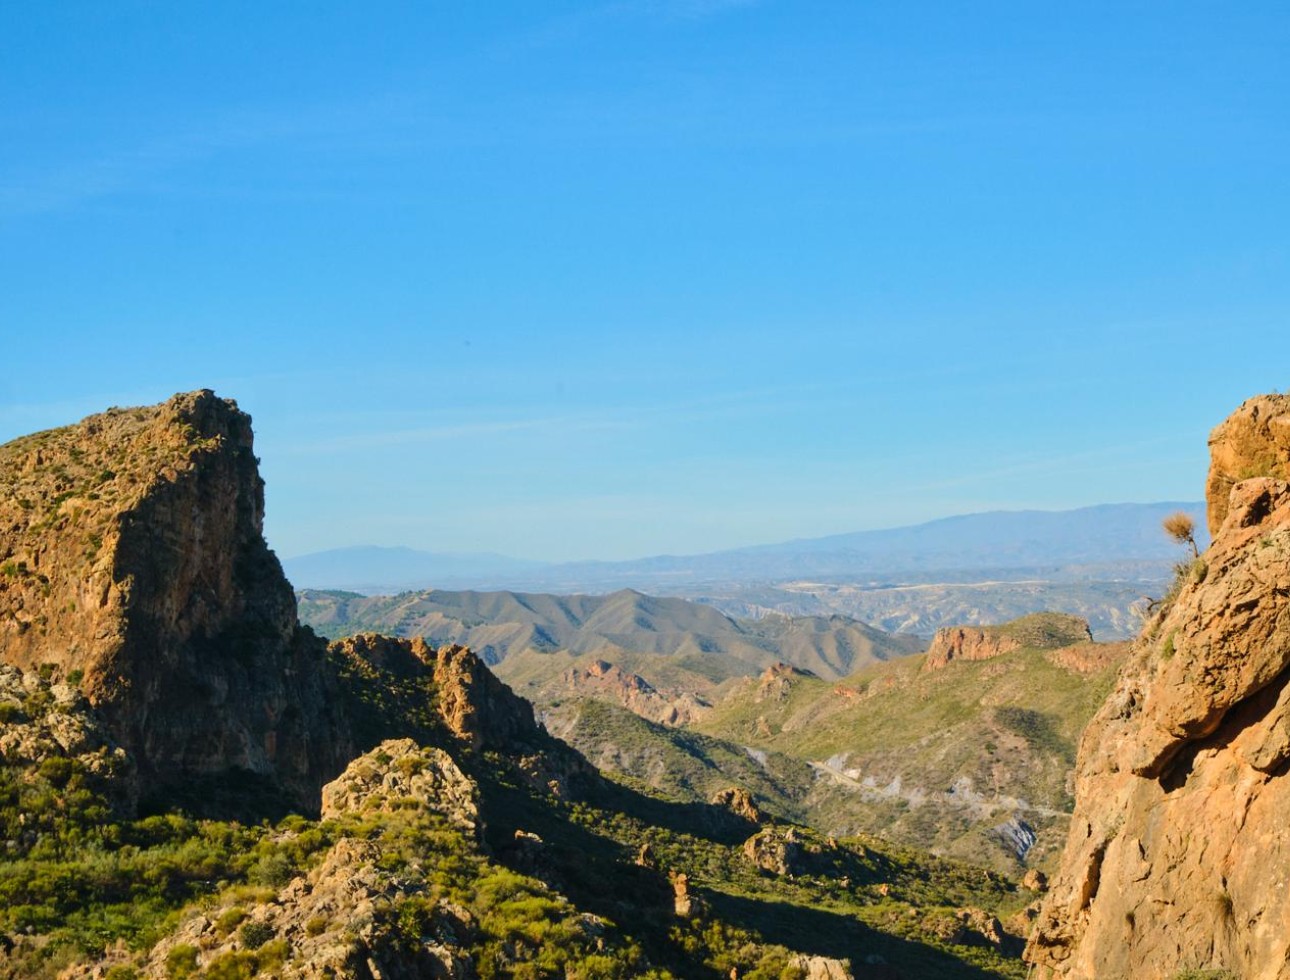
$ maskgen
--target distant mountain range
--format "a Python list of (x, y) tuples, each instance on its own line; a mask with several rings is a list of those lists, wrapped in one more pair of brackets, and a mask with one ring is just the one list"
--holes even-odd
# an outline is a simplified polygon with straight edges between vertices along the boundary
[(694, 599), (738, 618), (757, 618), (772, 612), (793, 616), (843, 615), (894, 632), (928, 635), (944, 625), (1000, 623), (1034, 611), (1057, 610), (1085, 617), (1099, 639), (1123, 639), (1136, 633), (1144, 597), (1161, 595), (1185, 549), (1167, 537), (1159, 526), (1166, 515), (1182, 509), (1204, 529), (1203, 505), (1195, 502), (1163, 502), (1148, 504), (1112, 504), (1062, 511), (991, 512), (947, 518), (914, 526), (792, 541), (692, 556), (659, 556), (630, 561), (546, 564), (490, 555), (438, 554), (403, 548), (349, 548), (285, 560), (286, 573), (298, 589), (341, 589), (371, 595), (437, 588), (568, 594), (605, 593), (625, 589)]
[(1168, 514), (1181, 509), (1193, 515), (1203, 530), (1205, 509), (1200, 502), (1161, 502), (1145, 504), (1108, 504), (1063, 511), (1000, 511), (951, 517), (912, 526), (782, 542), (690, 556), (663, 555), (627, 561), (533, 562), (491, 554), (434, 553), (404, 548), (357, 547), (313, 553), (283, 560), (285, 571), (297, 589), (343, 589), (373, 594), (415, 589), (484, 587), (552, 592), (606, 592), (627, 587), (662, 594), (693, 594), (699, 586), (767, 583), (804, 578), (831, 580), (916, 575), (921, 582), (929, 574), (963, 582), (963, 572), (1096, 566), (1100, 571), (1082, 578), (1100, 578), (1108, 566), (1171, 563), (1180, 557), (1180, 548), (1161, 531), (1160, 522)]
[(607, 595), (558, 595), (508, 592), (430, 591), (366, 597), (354, 593), (303, 590), (298, 597), (301, 620), (330, 639), (368, 630), (403, 636), (423, 636), (435, 644), (454, 642), (469, 646), (508, 680), (524, 670), (521, 654), (541, 655), (533, 669), (545, 679), (564, 666), (603, 658), (631, 668), (654, 682), (704, 692), (725, 679), (751, 675), (781, 660), (828, 678), (842, 677), (864, 665), (922, 650), (922, 640), (907, 636), (894, 636), (845, 617), (798, 617), (770, 616), (755, 620), (735, 619), (706, 604), (624, 590)]

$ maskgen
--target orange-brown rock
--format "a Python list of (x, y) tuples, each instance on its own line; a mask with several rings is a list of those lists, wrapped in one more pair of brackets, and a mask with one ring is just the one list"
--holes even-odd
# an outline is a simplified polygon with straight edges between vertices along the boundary
[(1211, 535), (1216, 535), (1226, 516), (1230, 491), (1237, 482), (1254, 477), (1290, 478), (1290, 396), (1277, 394), (1257, 396), (1246, 401), (1227, 419), (1212, 431), (1209, 441), (1211, 459), (1206, 488), (1208, 525)]
[[(1183, 582), (1175, 600), (1148, 625), (1121, 672), (1115, 689), (1084, 733), (1076, 768), (1076, 808), (1061, 866), (1042, 908), (1026, 953), (1040, 977), (1170, 977), (1196, 970), (1254, 979), (1290, 977), (1290, 913), (1284, 886), (1290, 871), (1290, 653), (1290, 483), (1262, 476), (1231, 485), (1226, 506), (1210, 510), (1224, 515), (1213, 542)], [(1249, 401), (1218, 432), (1239, 431), (1253, 412)], [(1276, 400), (1255, 400), (1265, 429), (1282, 432), (1265, 413)], [(1274, 461), (1279, 468), (1290, 462), (1289, 454)], [(1223, 454), (1220, 472), (1232, 462)]]
[(396, 812), (411, 801), (419, 807), (435, 811), (473, 836), (479, 831), (478, 790), (474, 781), (464, 774), (447, 752), (436, 747), (422, 747), (410, 738), (387, 740), (350, 763), (341, 775), (323, 787), (321, 813), (322, 819), (334, 819), (346, 815)]
[(800, 669), (786, 663), (780, 662), (767, 667), (757, 679), (757, 686), (754, 698), (757, 702), (768, 701), (784, 701), (792, 689), (795, 679), (814, 676), (811, 672)]
[[(431, 904), (422, 934), (413, 943), (398, 931), (397, 912), (409, 898), (424, 896), (430, 889), (409, 882), (407, 873), (388, 869), (378, 844), (345, 836), (332, 846), (320, 866), (286, 884), (271, 902), (258, 903), (248, 911), (236, 903), (190, 910), (175, 930), (150, 950), (140, 972), (131, 968), (129, 975), (155, 980), (168, 980), (179, 974), (174, 965), (177, 957), (192, 964), (194, 975), (237, 975), (228, 971), (239, 953), (254, 947), (248, 939), (254, 929), (262, 938), (256, 942), (274, 941), (284, 945), (284, 961), (271, 975), (286, 980), (314, 980), (345, 977), (391, 980), (465, 980), (476, 975), (469, 957), (460, 949), (475, 933), (477, 925), (469, 910), (442, 898)], [(114, 975), (98, 965), (73, 968), (64, 980), (91, 980)], [(237, 930), (221, 929), (221, 917), (245, 916)]]
[(741, 787), (731, 787), (717, 791), (710, 800), (712, 804), (723, 808), (740, 818), (754, 824), (760, 823), (764, 820), (764, 815), (749, 792)]
[(117, 742), (135, 759), (144, 786), (154, 793), (199, 778), (249, 772), (270, 778), (301, 800), (315, 799), (322, 781), (339, 771), (352, 752), (343, 718), (327, 688), (323, 646), (298, 627), (293, 592), (262, 536), (263, 488), (253, 450), (250, 417), (208, 391), (198, 391), (149, 408), (110, 410), (68, 427), (30, 435), (0, 447), (0, 659), (24, 669), (50, 664), (57, 678), (75, 677)]
[(956, 626), (939, 629), (935, 634), (923, 666), (924, 671), (940, 670), (952, 661), (961, 660), (972, 661), (989, 659), (1020, 648), (1022, 644), (1018, 640), (983, 627)]
[(854, 980), (849, 961), (817, 956), (798, 954), (792, 957), (789, 964), (805, 980)]
[(1057, 613), (1035, 613), (999, 626), (960, 626), (943, 628), (937, 631), (930, 646), (922, 670), (926, 672), (942, 669), (953, 661), (976, 661), (990, 659), (1022, 648), (1055, 649), (1092, 641), (1088, 623), (1078, 617)]
[(1094, 674), (1110, 667), (1127, 657), (1132, 646), (1129, 642), (1097, 643), (1088, 642), (1062, 648), (1049, 652), (1046, 656), (1053, 663), (1075, 674), (1086, 675)]

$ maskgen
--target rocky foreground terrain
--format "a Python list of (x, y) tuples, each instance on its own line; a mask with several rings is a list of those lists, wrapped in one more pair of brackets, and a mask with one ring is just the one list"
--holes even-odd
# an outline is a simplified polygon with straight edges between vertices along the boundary
[(298, 623), (291, 590), (261, 535), (262, 494), (247, 415), (210, 392), (195, 392), (149, 408), (119, 409), (0, 447), (0, 918), (0, 978), (455, 977), (831, 978), (1021, 976), (1020, 932), (1037, 887), (866, 836), (830, 837), (770, 816), (743, 786), (729, 786), (702, 802), (672, 802), (607, 781), (579, 754), (538, 726), (532, 710), (464, 646), (363, 633), (328, 643)]

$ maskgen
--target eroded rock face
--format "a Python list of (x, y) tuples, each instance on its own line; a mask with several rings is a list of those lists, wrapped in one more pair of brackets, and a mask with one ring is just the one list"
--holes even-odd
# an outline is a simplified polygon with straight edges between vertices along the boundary
[(1208, 525), (1211, 535), (1216, 535), (1226, 516), (1231, 487), (1242, 480), (1258, 477), (1290, 479), (1290, 395), (1269, 394), (1249, 399), (1211, 433), (1209, 441), (1211, 460), (1206, 489)]
[(804, 874), (808, 869), (807, 851), (794, 828), (781, 829), (772, 827), (763, 830), (746, 840), (743, 846), (743, 852), (746, 859), (758, 868), (779, 876)]
[(800, 954), (790, 960), (790, 966), (795, 968), (808, 980), (854, 980), (848, 961), (816, 956), (811, 956)]
[(539, 732), (530, 703), (517, 696), (488, 670), (487, 666), (469, 649), (455, 644), (432, 648), (420, 637), (410, 639), (365, 633), (333, 641), (329, 648), (333, 657), (380, 671), (390, 683), (382, 685), (387, 689), (405, 680), (432, 681), (435, 695), (424, 703), (448, 734), (473, 749), (517, 750), (520, 745), (533, 743)]
[[(1226, 970), (1247, 980), (1290, 976), (1290, 911), (1284, 885), (1290, 871), (1290, 688), (1290, 483), (1262, 476), (1231, 485), (1226, 504), (1209, 510), (1223, 515), (1219, 531), (1172, 604), (1143, 632), (1111, 695), (1084, 733), (1077, 767), (1076, 808), (1062, 866), (1041, 909), (1026, 955), (1044, 977), (1168, 977), (1190, 970)], [(1290, 399), (1249, 401), (1215, 433), (1217, 471), (1243, 473), (1246, 467), (1233, 445), (1261, 455), (1269, 443), (1234, 440), (1256, 413), (1263, 432), (1285, 432), (1284, 423), (1265, 414), (1275, 404), (1290, 412)]]
[(750, 823), (760, 824), (765, 818), (752, 795), (745, 789), (741, 787), (731, 787), (717, 791), (709, 801), (714, 805), (724, 808), (734, 815)]
[(294, 596), (262, 534), (263, 488), (253, 453), (250, 417), (208, 391), (198, 391), (149, 408), (109, 410), (72, 426), (22, 438), (0, 449), (0, 660), (29, 670), (48, 663), (60, 678), (79, 672), (81, 687), (117, 741), (135, 760), (146, 785), (156, 790), (191, 778), (243, 771), (268, 776), (304, 801), (352, 755), (344, 724), (326, 687), (322, 645), (297, 626)]
[(787, 699), (796, 680), (800, 678), (815, 676), (809, 672), (786, 663), (780, 662), (767, 667), (757, 679), (757, 685), (753, 700), (758, 702), (769, 701), (781, 702)]
[(1087, 621), (1074, 616), (1057, 613), (1039, 613), (1023, 617), (1001, 626), (959, 626), (942, 628), (936, 632), (922, 668), (924, 672), (940, 670), (953, 661), (976, 661), (990, 659), (1026, 647), (1042, 649), (1060, 649), (1075, 644), (1089, 644), (1092, 638)]
[(973, 661), (989, 659), (1020, 648), (1022, 644), (1013, 638), (995, 633), (983, 627), (959, 626), (939, 629), (935, 634), (923, 667), (926, 672), (944, 668), (950, 661), (961, 660)]

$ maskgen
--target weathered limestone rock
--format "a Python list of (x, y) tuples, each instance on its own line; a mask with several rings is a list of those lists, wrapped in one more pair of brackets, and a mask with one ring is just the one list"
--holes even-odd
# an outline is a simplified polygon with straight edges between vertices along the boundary
[(429, 707), (446, 733), (472, 749), (514, 750), (518, 743), (533, 743), (539, 732), (531, 705), (517, 696), (490, 672), (483, 662), (469, 649), (455, 644), (432, 648), (420, 636), (411, 639), (364, 633), (333, 641), (329, 648), (334, 658), (374, 668), (396, 681), (415, 679), (433, 681), (435, 696)]
[(1216, 535), (1226, 516), (1231, 488), (1240, 481), (1255, 477), (1290, 479), (1290, 395), (1271, 394), (1257, 396), (1248, 400), (1212, 432), (1209, 441), (1211, 460), (1206, 489), (1208, 525), (1211, 535)]
[(711, 804), (725, 809), (737, 817), (754, 824), (759, 824), (766, 818), (756, 803), (751, 793), (740, 787), (730, 787), (725, 789), (717, 791), (710, 800)]
[(668, 877), (673, 889), (674, 901), (674, 914), (680, 918), (690, 918), (700, 915), (705, 911), (706, 907), (701, 898), (694, 894), (689, 885), (689, 877), (686, 873), (670, 872)]
[(935, 634), (922, 669), (926, 671), (940, 670), (952, 661), (961, 660), (971, 661), (989, 659), (1020, 648), (1021, 642), (1008, 636), (1000, 635), (981, 627), (958, 626), (939, 629)]
[(1285, 901), (1285, 882), (1290, 876), (1290, 682), (1290, 483), (1262, 476), (1231, 484), (1253, 458), (1261, 469), (1286, 467), (1290, 454), (1267, 459), (1290, 418), (1290, 399), (1277, 397), (1249, 401), (1215, 432), (1211, 488), (1228, 491), (1226, 505), (1210, 499), (1210, 513), (1222, 515), (1215, 539), (1168, 608), (1147, 626), (1113, 691), (1084, 734), (1077, 767), (1075, 812), (1061, 867), (1043, 904), (1026, 953), (1040, 977), (1169, 977), (1191, 970), (1224, 970), (1248, 980), (1290, 977), (1290, 906)]
[(109, 410), (72, 426), (28, 436), (0, 447), (0, 660), (30, 670), (48, 663), (60, 678), (74, 675), (115, 739), (135, 760), (147, 790), (200, 778), (245, 772), (271, 777), (304, 802), (352, 755), (343, 721), (327, 689), (322, 645), (297, 626), (293, 592), (262, 536), (263, 488), (253, 451), (250, 417), (208, 391), (197, 391), (149, 408)]
[(743, 846), (743, 852), (747, 860), (761, 869), (780, 876), (801, 874), (806, 870), (804, 862), (804, 848), (796, 830), (790, 827), (786, 829), (768, 828), (747, 839)]
[(799, 678), (816, 676), (809, 672), (782, 662), (767, 667), (757, 679), (757, 688), (754, 697), (755, 702), (772, 701), (784, 701), (788, 696), (794, 683)]
[(0, 664), (0, 766), (20, 770), (36, 770), (54, 759), (63, 759), (75, 764), (87, 777), (95, 790), (111, 804), (120, 816), (131, 815), (137, 802), (138, 784), (134, 763), (112, 738), (77, 690), (66, 683), (51, 684), (37, 674)]
[(1020, 882), (1021, 887), (1027, 890), (1035, 892), (1045, 892), (1048, 888), (1048, 879), (1045, 873), (1037, 869), (1032, 868), (1026, 871)]
[(679, 690), (659, 690), (638, 675), (602, 660), (597, 660), (584, 667), (573, 667), (563, 673), (561, 680), (570, 697), (589, 696), (619, 704), (641, 717), (667, 726), (680, 726), (696, 721), (710, 710), (710, 704), (692, 693)]

